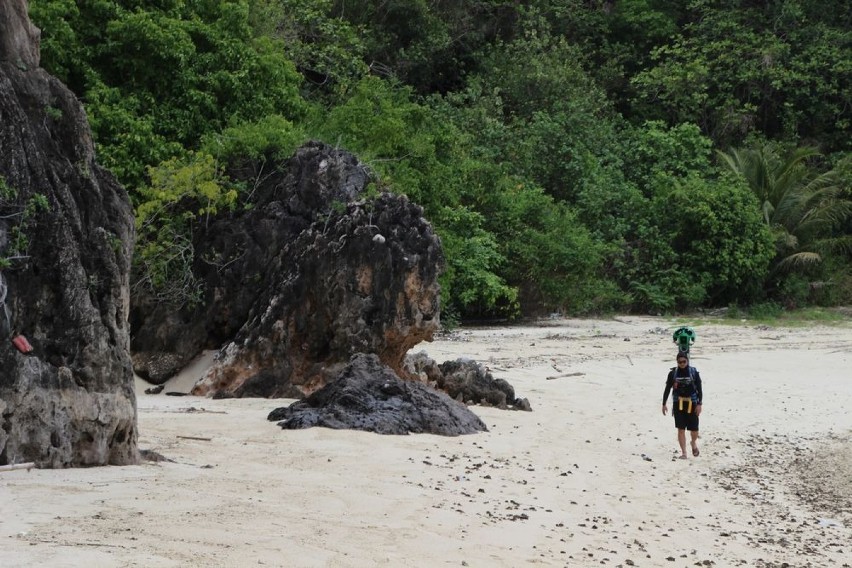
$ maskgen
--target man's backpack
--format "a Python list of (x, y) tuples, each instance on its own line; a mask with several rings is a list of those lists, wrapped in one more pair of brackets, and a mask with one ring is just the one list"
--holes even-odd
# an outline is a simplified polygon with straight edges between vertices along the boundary
[(673, 367), (672, 370), (674, 380), (673, 389), (675, 396), (689, 396), (693, 398), (697, 397), (697, 391), (695, 387), (695, 377), (698, 371), (695, 367), (688, 365), (687, 369), (689, 373), (689, 377), (678, 377), (677, 374), (678, 367)]

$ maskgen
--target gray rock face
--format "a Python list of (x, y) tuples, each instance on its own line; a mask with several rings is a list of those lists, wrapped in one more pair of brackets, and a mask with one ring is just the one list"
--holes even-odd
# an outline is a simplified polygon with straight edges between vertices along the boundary
[(40, 32), (29, 20), (26, 0), (3, 0), (0, 4), (0, 43), (0, 61), (11, 63), (21, 69), (37, 68), (40, 60), (39, 48)]
[[(306, 231), (281, 251), (286, 261), (270, 286), (258, 300), (252, 316), (233, 342), (226, 346), (209, 372), (194, 390), (196, 394), (229, 392), (239, 396), (247, 387), (264, 396), (302, 396), (321, 388), (355, 353), (373, 353), (404, 378), (403, 361), (408, 350), (421, 341), (430, 340), (438, 325), (439, 303), (438, 271), (442, 258), (437, 238), (423, 218), (420, 208), (397, 196), (384, 195), (369, 206), (351, 203), (324, 231), (318, 225)], [(275, 388), (258, 390), (261, 378)], [(374, 240), (376, 234), (386, 235), (386, 241), (381, 243)]]
[(439, 287), (437, 279), (444, 262), (440, 243), (420, 208), (403, 197), (385, 193), (369, 200), (362, 197), (369, 180), (364, 167), (350, 154), (320, 143), (311, 143), (299, 149), (283, 170), (266, 176), (255, 192), (252, 209), (213, 220), (197, 237), (194, 272), (205, 285), (204, 304), (192, 310), (178, 310), (134, 297), (134, 362), (139, 373), (155, 384), (164, 381), (204, 348), (222, 348), (213, 367), (195, 388), (192, 394), (220, 396), (302, 397), (320, 388), (357, 353), (372, 353), (404, 377), (403, 357), (414, 344), (430, 339), (439, 326)]
[(299, 429), (317, 426), (339, 429), (354, 429), (386, 434), (426, 433), (451, 436), (487, 431), (485, 424), (465, 406), (420, 382), (402, 380), (389, 368), (381, 364), (377, 356), (358, 354), (324, 387), (302, 400), (272, 411), (268, 418), (286, 429)]
[[(25, 17), (27, 4), (22, 0), (5, 0), (0, 7), (0, 259), (6, 259), (0, 270), (5, 295), (0, 310), (0, 465), (33, 461), (43, 468), (137, 463), (136, 401), (129, 355), (129, 263), (134, 234), (132, 210), (126, 193), (111, 175), (97, 165), (86, 116), (79, 102), (61, 83), (40, 69), (26, 66), (38, 63), (37, 35)], [(10, 339), (21, 334), (33, 348), (28, 354), (16, 349)], [(40, 201), (47, 209), (34, 207)]]
[(287, 262), (281, 252), (319, 218), (330, 214), (333, 202), (342, 205), (355, 199), (368, 183), (366, 172), (352, 155), (317, 143), (302, 147), (283, 167), (260, 173), (247, 165), (229, 168), (232, 179), (244, 180), (253, 187), (250, 210), (218, 216), (195, 232), (193, 275), (203, 284), (204, 296), (200, 306), (176, 306), (158, 301), (141, 288), (134, 292), (131, 315), (133, 364), (137, 373), (153, 384), (161, 384), (180, 370), (204, 349), (217, 349), (231, 341), (245, 324), (265, 288)]

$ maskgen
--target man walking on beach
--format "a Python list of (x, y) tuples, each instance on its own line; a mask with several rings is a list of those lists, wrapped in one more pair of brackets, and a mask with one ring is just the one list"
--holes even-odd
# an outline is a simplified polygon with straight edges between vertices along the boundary
[(662, 410), (663, 416), (668, 413), (667, 402), (669, 393), (672, 392), (673, 407), (672, 412), (678, 433), (678, 441), (681, 451), (680, 459), (687, 459), (685, 430), (690, 430), (692, 455), (696, 457), (700, 455), (697, 443), (699, 431), (699, 416), (701, 412), (703, 395), (700, 375), (697, 369), (689, 365), (688, 355), (683, 352), (679, 352), (676, 359), (677, 367), (671, 369), (668, 375), (663, 395)]

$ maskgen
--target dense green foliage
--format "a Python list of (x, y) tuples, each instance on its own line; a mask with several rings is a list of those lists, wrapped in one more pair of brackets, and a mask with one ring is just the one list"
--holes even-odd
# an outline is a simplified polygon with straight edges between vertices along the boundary
[(763, 221), (773, 234), (775, 253), (773, 264), (773, 275), (783, 283), (783, 276), (792, 273), (831, 276), (831, 269), (827, 272), (823, 261), (825, 257), (843, 257), (852, 252), (852, 235), (842, 232), (842, 224), (852, 217), (852, 197), (844, 183), (843, 168), (847, 166), (848, 158), (841, 166), (822, 173), (815, 173), (806, 161), (819, 155), (815, 148), (801, 147), (781, 156), (769, 146), (766, 145), (744, 150), (733, 149), (728, 153), (719, 153), (725, 164), (734, 172), (746, 180), (752, 192), (759, 200)]
[(209, 215), (246, 204), (255, 183), (310, 137), (352, 150), (373, 171), (376, 188), (404, 193), (422, 206), (441, 237), (448, 263), (442, 282), (445, 314), (453, 318), (511, 316), (549, 311), (580, 313), (620, 310), (660, 312), (714, 306), (831, 304), (852, 302), (852, 214), (850, 125), (852, 17), (841, 1), (774, 0), (769, 2), (687, 0), (437, 0), (30, 0), (30, 16), (42, 30), (42, 65), (72, 88), (87, 107), (100, 159), (129, 189), (137, 211), (136, 283), (175, 303), (194, 301), (199, 293), (189, 271), (193, 227)]

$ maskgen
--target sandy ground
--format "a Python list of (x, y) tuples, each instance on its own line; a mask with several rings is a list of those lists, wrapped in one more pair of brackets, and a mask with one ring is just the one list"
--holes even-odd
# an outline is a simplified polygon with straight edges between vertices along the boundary
[[(843, 567), (852, 563), (852, 320), (839, 327), (783, 328), (695, 325), (698, 336), (691, 360), (703, 377), (705, 397), (699, 457), (679, 461), (673, 418), (661, 414), (660, 403), (666, 374), (675, 356), (670, 333), (681, 324), (665, 318), (624, 317), (608, 320), (550, 320), (526, 327), (465, 328), (419, 348), (440, 362), (459, 357), (475, 358), (531, 401), (533, 413), (472, 407), (488, 426), (489, 432), (453, 438), (426, 435), (392, 436), (317, 428), (290, 432), (265, 419), (269, 412), (290, 400), (224, 400), (144, 394), (145, 383), (138, 382), (139, 444), (171, 460), (126, 467), (0, 472), (0, 566), (155, 567), (369, 567), (672, 566)], [(166, 391), (186, 390), (209, 358), (167, 384)]]

